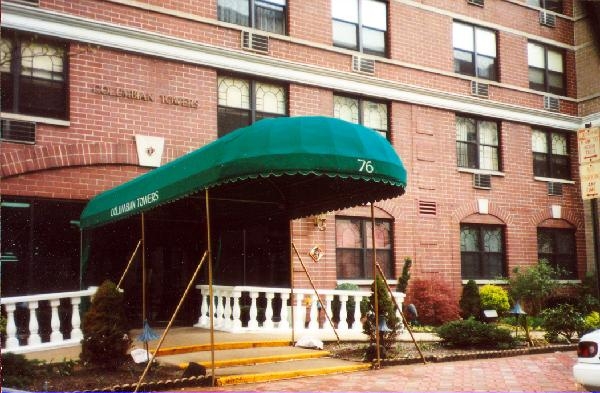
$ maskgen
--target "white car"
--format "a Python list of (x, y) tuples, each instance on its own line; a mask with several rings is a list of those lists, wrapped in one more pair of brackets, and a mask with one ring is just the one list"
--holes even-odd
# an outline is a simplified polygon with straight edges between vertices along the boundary
[(589, 391), (600, 391), (600, 329), (598, 329), (581, 337), (577, 350), (578, 358), (577, 362), (573, 367), (573, 374), (576, 381)]

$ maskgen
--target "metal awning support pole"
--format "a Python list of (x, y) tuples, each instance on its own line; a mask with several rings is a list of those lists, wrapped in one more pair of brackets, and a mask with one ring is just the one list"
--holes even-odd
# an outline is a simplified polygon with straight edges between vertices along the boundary
[[(290, 220), (289, 223), (290, 245), (290, 294), (291, 314), (292, 334), (291, 339), (292, 345), (294, 345), (295, 339), (295, 316), (294, 281), (294, 259), (293, 254), (294, 256), (293, 239), (293, 220)], [(287, 305), (282, 305), (283, 307)]]
[(382, 270), (381, 266), (377, 262), (377, 268), (383, 279), (384, 283), (385, 283), (393, 303), (397, 309), (400, 313), (403, 323), (409, 332), (410, 336), (418, 351), (424, 364), (427, 363), (425, 358), (418, 344), (406, 319), (402, 310), (397, 303), (395, 297), (394, 299), (393, 293)]
[(137, 384), (134, 392), (137, 392), (141, 384), (153, 362), (171, 327), (188, 293), (196, 279), (198, 273), (201, 267), (207, 256), (208, 252), (209, 251), (205, 251), (202, 258), (199, 263), (182, 296), (167, 326), (163, 332), (156, 348), (153, 352), (151, 359), (147, 363), (146, 367)]
[(137, 244), (135, 249), (132, 254), (130, 259), (120, 279), (117, 285), (117, 289), (120, 289), (123, 281), (137, 253), (141, 243), (142, 243), (142, 240), (140, 239)]
[(373, 286), (374, 290), (374, 313), (375, 311), (374, 325), (376, 341), (376, 368), (381, 368), (380, 340), (379, 323), (378, 287), (377, 286), (377, 271), (375, 235), (375, 228), (374, 205), (371, 201), (371, 226), (372, 248), (372, 269), (374, 280)]
[[(293, 242), (292, 241), (292, 246), (295, 253), (298, 257), (299, 260), (308, 279), (316, 295), (319, 302), (321, 301), (317, 290), (306, 267), (303, 262), (301, 257), (296, 248)], [(338, 345), (340, 342), (340, 338), (330, 317), (326, 310), (325, 309), (325, 314), (336, 336)]]
[(214, 304), (213, 281), (212, 251), (211, 238), (210, 204), (209, 203), (209, 191), (206, 187), (205, 192), (206, 220), (207, 224), (207, 239), (208, 261), (208, 270), (209, 292), (210, 304), (209, 302), (210, 325), (211, 358), (211, 369), (212, 371), (211, 386), (215, 386), (215, 372), (214, 331)]
[[(145, 217), (144, 213), (141, 213), (141, 230), (142, 252), (142, 328), (144, 327), (147, 317), (146, 292), (147, 281), (146, 262), (146, 253), (145, 230)], [(144, 342), (145, 350), (148, 351), (148, 342)]]

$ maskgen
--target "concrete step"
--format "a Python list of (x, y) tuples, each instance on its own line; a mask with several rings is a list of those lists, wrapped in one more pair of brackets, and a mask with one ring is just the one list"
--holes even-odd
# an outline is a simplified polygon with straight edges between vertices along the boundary
[[(274, 342), (266, 341), (262, 342), (243, 342), (215, 344), (215, 378), (217, 386), (268, 381), (293, 378), (355, 371), (368, 369), (372, 366), (367, 363), (352, 362), (327, 357), (331, 354), (327, 351), (295, 347), (291, 346), (289, 342), (282, 341)], [(212, 366), (210, 346), (203, 346), (178, 347), (161, 349), (157, 358), (159, 362), (178, 366), (184, 369), (191, 361), (200, 364), (207, 368), (207, 374), (211, 373)]]

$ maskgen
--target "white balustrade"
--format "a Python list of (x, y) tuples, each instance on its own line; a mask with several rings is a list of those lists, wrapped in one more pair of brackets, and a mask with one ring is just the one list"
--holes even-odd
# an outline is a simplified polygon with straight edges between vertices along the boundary
[[(320, 290), (321, 301), (312, 289), (294, 289), (293, 299), (289, 288), (277, 288), (246, 286), (229, 286), (213, 285), (215, 312), (215, 330), (234, 332), (267, 331), (279, 331), (291, 329), (292, 312), (295, 330), (312, 331), (332, 328), (324, 316), (326, 312), (336, 325), (336, 331), (347, 331), (362, 332), (360, 304), (363, 299), (368, 298), (372, 294), (368, 291), (354, 290)], [(195, 327), (209, 328), (209, 306), (208, 285), (197, 285), (201, 296), (200, 315)], [(393, 295), (397, 303), (402, 306), (405, 294), (395, 292)], [(319, 316), (324, 322), (319, 322)]]
[[(80, 328), (81, 323), (80, 308), (82, 298), (90, 298), (96, 293), (97, 287), (91, 287), (86, 290), (78, 291), (10, 297), (4, 297), (0, 299), (0, 303), (6, 314), (7, 319), (5, 347), (1, 348), (3, 352), (24, 353), (48, 349), (52, 349), (79, 345), (83, 335)], [(69, 327), (61, 325), (60, 310), (61, 300), (70, 302), (70, 331), (66, 331)], [(43, 314), (42, 309), (47, 305), (50, 309), (50, 322), (39, 317)], [(46, 341), (39, 332), (51, 331)]]

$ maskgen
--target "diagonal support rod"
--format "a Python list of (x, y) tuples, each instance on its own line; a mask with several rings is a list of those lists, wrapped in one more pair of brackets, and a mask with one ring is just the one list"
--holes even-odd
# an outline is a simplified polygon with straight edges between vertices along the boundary
[[(319, 302), (321, 301), (317, 290), (307, 269), (303, 262), (301, 257), (293, 242), (292, 241), (292, 246), (299, 260), (308, 279), (317, 297)], [(340, 340), (339, 336), (329, 315), (325, 309), (325, 314), (336, 336), (338, 345), (340, 344)]]
[(376, 266), (379, 273), (382, 277), (385, 284), (387, 288), (393, 303), (400, 313), (403, 322), (409, 332), (410, 336), (418, 351), (424, 364), (427, 363), (423, 354), (416, 340), (413, 335), (412, 331), (406, 319), (402, 310), (397, 303), (394, 297), (391, 289), (387, 281), (380, 265), (376, 261)]
[(133, 261), (142, 242), (141, 238), (138, 242), (136, 247), (132, 254), (130, 259), (119, 281), (117, 285), (117, 289), (120, 289), (123, 281), (130, 268)]

